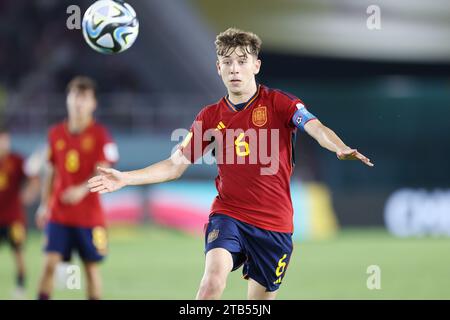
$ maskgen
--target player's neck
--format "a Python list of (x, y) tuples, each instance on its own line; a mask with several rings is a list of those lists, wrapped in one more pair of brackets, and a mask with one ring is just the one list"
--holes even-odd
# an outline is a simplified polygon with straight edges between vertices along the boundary
[(91, 116), (90, 118), (78, 120), (79, 119), (70, 119), (69, 117), (68, 124), (68, 129), (70, 133), (74, 134), (78, 134), (82, 132), (93, 122), (93, 118)]
[(257, 91), (257, 85), (255, 81), (249, 86), (249, 88), (239, 93), (233, 93), (229, 91), (228, 92), (228, 97), (229, 101), (235, 105), (247, 102), (252, 96), (254, 96)]

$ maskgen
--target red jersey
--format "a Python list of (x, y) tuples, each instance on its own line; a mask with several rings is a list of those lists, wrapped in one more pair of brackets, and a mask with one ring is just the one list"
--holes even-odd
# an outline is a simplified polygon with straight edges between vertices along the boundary
[(118, 157), (117, 148), (105, 127), (93, 122), (82, 132), (78, 134), (69, 133), (67, 121), (53, 126), (49, 132), (48, 142), (49, 146), (49, 159), (53, 166), (55, 174), (54, 178), (52, 191), (49, 205), (51, 214), (50, 221), (70, 226), (85, 227), (103, 226), (105, 221), (98, 193), (88, 193), (79, 203), (74, 205), (62, 203), (60, 199), (64, 191), (71, 186), (76, 186), (86, 182), (95, 173), (96, 167), (99, 162), (107, 162), (112, 164), (117, 161)]
[(208, 137), (214, 136), (214, 151), (218, 169), (218, 175), (215, 180), (218, 193), (211, 207), (210, 214), (221, 213), (263, 229), (280, 232), (293, 232), (293, 210), (290, 192), (290, 179), (294, 165), (293, 150), (297, 128), (291, 119), (303, 103), (300, 99), (285, 93), (259, 85), (256, 94), (239, 110), (225, 97), (215, 104), (206, 107), (198, 114), (189, 134), (179, 148), (192, 163), (205, 153), (205, 149), (211, 142)]
[(6, 226), (11, 224), (16, 221), (20, 221), (25, 224), (25, 217), (20, 197), (21, 186), (24, 180), (25, 176), (23, 169), (23, 160), (21, 156), (11, 153), (0, 160), (0, 226)]

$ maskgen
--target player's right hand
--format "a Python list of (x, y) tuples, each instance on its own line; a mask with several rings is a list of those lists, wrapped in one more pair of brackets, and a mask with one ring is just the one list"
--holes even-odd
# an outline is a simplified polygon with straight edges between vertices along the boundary
[(127, 185), (126, 180), (126, 174), (115, 169), (98, 167), (99, 175), (95, 176), (88, 181), (88, 187), (91, 192), (98, 192), (101, 194), (111, 192), (118, 190)]
[(357, 149), (345, 148), (347, 149), (339, 150), (336, 153), (336, 154), (339, 160), (359, 160), (370, 167), (372, 167), (375, 165), (368, 158), (359, 152), (358, 153)]
[(35, 222), (38, 229), (43, 230), (45, 226), (48, 221), (49, 216), (49, 212), (47, 206), (42, 205), (41, 204), (37, 210), (35, 217)]

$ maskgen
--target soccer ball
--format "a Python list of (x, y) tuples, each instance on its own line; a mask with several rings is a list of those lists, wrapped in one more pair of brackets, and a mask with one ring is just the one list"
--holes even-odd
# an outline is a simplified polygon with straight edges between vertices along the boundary
[(113, 54), (122, 52), (130, 48), (137, 38), (139, 31), (139, 23), (134, 10), (129, 4), (119, 0), (99, 0), (90, 6), (83, 16), (82, 27), (84, 37), (89, 46), (100, 53), (109, 54)]

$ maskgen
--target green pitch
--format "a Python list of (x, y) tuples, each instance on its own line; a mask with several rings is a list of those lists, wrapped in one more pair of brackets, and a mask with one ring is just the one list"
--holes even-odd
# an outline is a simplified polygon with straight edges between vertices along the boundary
[[(343, 230), (334, 240), (316, 242), (296, 243), (292, 259), (278, 297), (282, 299), (450, 299), (450, 259), (448, 239), (438, 238), (408, 239), (395, 239), (382, 230), (372, 230)], [(137, 228), (113, 228), (110, 233), (110, 253), (102, 268), (105, 299), (193, 299), (202, 275), (204, 258), (202, 239), (174, 231), (156, 227), (139, 227)], [(26, 257), (28, 264), (28, 298), (35, 299), (38, 276), (43, 262), (41, 251), (42, 235), (33, 232), (28, 239)], [(0, 299), (10, 299), (13, 287), (13, 267), (9, 250), (4, 244), (0, 249)], [(223, 299), (246, 299), (246, 281), (241, 279), (241, 270), (231, 273)], [(369, 276), (366, 272), (369, 265), (378, 265), (381, 269), (381, 290), (369, 290), (366, 284)], [(57, 289), (53, 295), (54, 299), (84, 299), (84, 284), (80, 290)]]

